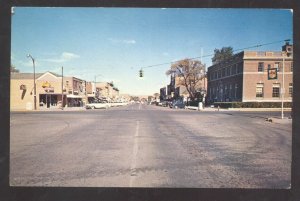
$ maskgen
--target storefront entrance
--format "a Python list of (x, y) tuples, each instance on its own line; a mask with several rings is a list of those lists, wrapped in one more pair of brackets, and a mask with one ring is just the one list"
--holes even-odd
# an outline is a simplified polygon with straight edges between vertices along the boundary
[(39, 99), (39, 106), (41, 107), (48, 108), (53, 107), (57, 107), (58, 99), (58, 95), (54, 94), (40, 94)]

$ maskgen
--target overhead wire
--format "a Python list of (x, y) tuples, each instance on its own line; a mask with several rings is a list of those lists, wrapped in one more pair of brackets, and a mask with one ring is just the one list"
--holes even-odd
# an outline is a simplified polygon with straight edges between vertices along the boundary
[[(260, 44), (247, 47), (233, 50), (233, 52), (236, 52), (249, 49), (254, 48), (260, 47), (273, 44), (285, 41), (286, 42), (291, 40), (289, 39), (284, 39), (286, 40), (281, 40), (268, 43)], [(163, 65), (172, 64), (180, 61), (182, 60), (176, 60), (178, 61), (168, 62), (157, 64), (141, 67), (141, 70), (147, 68), (151, 68)], [(200, 57), (187, 58), (187, 60), (192, 60), (205, 57), (210, 57), (215, 55), (213, 54), (207, 54), (209, 55), (199, 56)]]

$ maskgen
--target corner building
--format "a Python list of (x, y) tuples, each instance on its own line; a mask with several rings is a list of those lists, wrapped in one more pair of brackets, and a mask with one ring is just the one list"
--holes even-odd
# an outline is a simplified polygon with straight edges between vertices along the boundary
[[(282, 51), (244, 51), (234, 55), (232, 58), (211, 66), (208, 69), (207, 76), (208, 80), (207, 99), (208, 103), (219, 102), (281, 102), (281, 92), (284, 92), (284, 102), (292, 102), (293, 86), (293, 46), (287, 42), (282, 48)], [(268, 79), (268, 70), (273, 68), (277, 69), (277, 79)]]

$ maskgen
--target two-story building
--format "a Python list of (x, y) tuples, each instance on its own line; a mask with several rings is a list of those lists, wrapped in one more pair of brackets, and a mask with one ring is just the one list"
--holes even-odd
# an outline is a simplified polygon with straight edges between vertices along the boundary
[[(281, 102), (281, 92), (284, 96), (284, 101), (288, 102), (292, 102), (293, 86), (293, 46), (287, 42), (282, 48), (282, 51), (244, 51), (236, 54), (231, 58), (216, 64), (209, 67), (207, 72), (208, 82), (207, 99), (209, 103), (218, 102)], [(269, 72), (273, 71), (277, 71), (276, 79), (270, 79)]]

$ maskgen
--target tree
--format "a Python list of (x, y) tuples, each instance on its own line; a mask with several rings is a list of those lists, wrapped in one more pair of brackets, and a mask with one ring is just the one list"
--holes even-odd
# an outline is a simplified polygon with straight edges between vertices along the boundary
[(199, 90), (199, 81), (200, 81), (205, 78), (205, 65), (200, 62), (200, 61), (196, 60), (184, 59), (172, 64), (170, 68), (166, 73), (168, 75), (174, 75), (175, 77), (179, 77), (178, 82), (179, 85), (185, 86), (190, 98), (192, 101), (196, 99), (196, 95)]
[(154, 93), (153, 95), (156, 100), (160, 95), (159, 93)]
[(212, 63), (215, 64), (216, 64), (224, 60), (231, 58), (233, 55), (233, 48), (231, 47), (224, 47), (221, 49), (215, 49), (214, 52), (214, 57), (212, 59)]
[(17, 70), (15, 66), (11, 65), (10, 70), (11, 73), (19, 73), (19, 71), (18, 68)]

